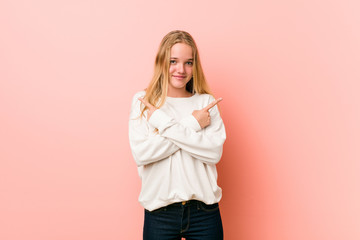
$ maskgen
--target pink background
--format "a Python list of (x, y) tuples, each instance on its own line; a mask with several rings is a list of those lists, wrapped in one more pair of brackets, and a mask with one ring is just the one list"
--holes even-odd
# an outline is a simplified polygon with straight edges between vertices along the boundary
[(128, 117), (131, 98), (135, 92), (144, 89), (150, 80), (156, 51), (162, 37), (171, 30), (182, 29), (190, 32), (197, 41), (204, 69), (211, 87), (217, 97), (224, 97), (221, 108), (228, 135), (224, 148), (224, 155), (218, 166), (220, 186), (224, 189), (221, 207), (226, 239), (265, 240), (360, 240), (360, 82), (360, 4), (355, 0), (319, 0), (185, 1), (45, 0), (1, 0), (0, 6), (0, 240), (90, 240), (141, 239), (142, 232), (143, 210), (137, 200), (140, 189), (140, 182), (128, 142)]

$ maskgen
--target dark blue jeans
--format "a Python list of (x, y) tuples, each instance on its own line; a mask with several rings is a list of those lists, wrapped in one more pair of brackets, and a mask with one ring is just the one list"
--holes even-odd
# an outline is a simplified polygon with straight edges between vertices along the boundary
[(145, 210), (144, 226), (143, 233), (143, 240), (179, 240), (183, 237), (189, 240), (223, 240), (223, 230), (221, 217), (218, 204), (207, 205), (201, 201), (192, 200), (191, 201), (176, 203), (151, 211)]

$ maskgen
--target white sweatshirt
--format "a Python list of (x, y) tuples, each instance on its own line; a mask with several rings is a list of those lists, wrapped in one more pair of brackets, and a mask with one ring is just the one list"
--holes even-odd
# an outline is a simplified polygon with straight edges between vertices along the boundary
[[(141, 111), (141, 103), (137, 98), (145, 96), (145, 91), (140, 91), (133, 96), (129, 124), (129, 137), (132, 153), (138, 168), (138, 172), (142, 182), (142, 186), (139, 201), (144, 208), (150, 211), (174, 203), (194, 199), (210, 204), (219, 202), (222, 195), (222, 190), (217, 184), (217, 175), (216, 166), (222, 155), (223, 144), (226, 138), (225, 127), (216, 106), (209, 110), (211, 118), (211, 124), (202, 130), (192, 111), (202, 109), (215, 99), (209, 94), (198, 94), (185, 98), (177, 98), (167, 97), (164, 105), (153, 113), (148, 122), (146, 116), (140, 117)], [(157, 127), (158, 132), (154, 131)]]

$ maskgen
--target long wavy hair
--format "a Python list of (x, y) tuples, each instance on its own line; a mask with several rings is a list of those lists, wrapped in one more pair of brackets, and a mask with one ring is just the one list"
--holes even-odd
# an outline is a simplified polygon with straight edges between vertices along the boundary
[[(192, 48), (193, 60), (193, 75), (191, 79), (186, 86), (186, 90), (192, 94), (196, 93), (201, 94), (211, 94), (210, 90), (206, 82), (205, 75), (204, 75), (200, 60), (199, 53), (195, 42), (191, 35), (184, 31), (176, 30), (168, 33), (162, 40), (159, 47), (156, 57), (155, 61), (154, 74), (151, 81), (146, 89), (146, 93), (144, 99), (154, 106), (160, 108), (164, 104), (167, 93), (168, 88), (169, 80), (170, 53), (172, 46), (178, 43), (184, 43), (188, 45)], [(142, 106), (142, 115), (147, 108), (146, 106)]]

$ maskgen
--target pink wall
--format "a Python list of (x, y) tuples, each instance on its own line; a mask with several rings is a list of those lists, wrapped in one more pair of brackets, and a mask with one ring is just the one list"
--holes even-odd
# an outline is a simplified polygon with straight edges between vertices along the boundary
[(360, 240), (360, 99), (359, 95), (360, 83), (360, 18), (358, 1), (331, 0), (215, 1), (158, 1), (2, 0), (0, 6), (0, 240), (56, 240), (141, 239), (143, 211), (137, 200), (140, 189), (140, 181), (129, 149), (127, 133), (128, 114), (132, 95), (146, 86), (151, 76), (155, 53), (162, 36), (173, 29), (188, 30), (197, 41), (208, 80), (216, 96), (224, 98), (221, 107), (228, 135), (223, 158), (218, 166), (220, 184), (224, 191), (221, 207), (226, 239), (267, 240)]

